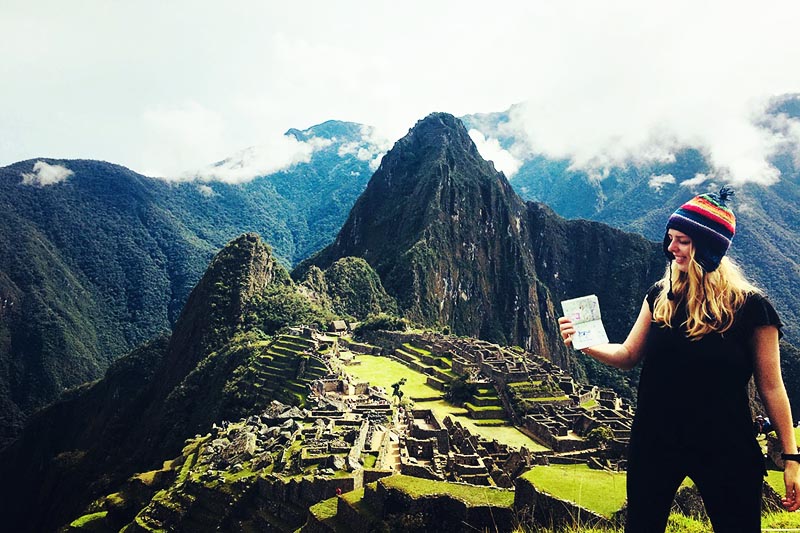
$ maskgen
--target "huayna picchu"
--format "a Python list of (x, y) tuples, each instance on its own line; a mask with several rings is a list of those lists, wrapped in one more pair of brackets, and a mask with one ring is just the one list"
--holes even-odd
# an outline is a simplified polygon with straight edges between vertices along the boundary
[(300, 265), (292, 275), (302, 277), (311, 264), (325, 268), (344, 256), (362, 257), (375, 269), (388, 293), (395, 298), (404, 316), (428, 326), (449, 327), (453, 333), (519, 346), (546, 355), (565, 369), (571, 368), (570, 354), (557, 335), (558, 300), (595, 292), (608, 310), (609, 329), (617, 339), (626, 333), (630, 317), (640, 305), (647, 287), (662, 274), (664, 263), (655, 244), (640, 237), (587, 221), (565, 221), (541, 204), (523, 202), (513, 190), (505, 176), (481, 157), (462, 123), (450, 114), (435, 113), (418, 122), (385, 156), (333, 243)]

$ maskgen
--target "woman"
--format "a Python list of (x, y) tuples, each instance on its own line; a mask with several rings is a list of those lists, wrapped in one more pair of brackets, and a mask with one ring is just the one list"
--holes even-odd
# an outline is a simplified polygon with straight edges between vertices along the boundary
[[(668, 220), (663, 249), (670, 262), (663, 279), (648, 291), (635, 324), (623, 344), (602, 344), (581, 350), (586, 354), (614, 367), (629, 369), (642, 361), (637, 408), (630, 439), (627, 482), (628, 508), (626, 531), (649, 533), (664, 531), (674, 495), (685, 477), (691, 477), (699, 490), (715, 531), (760, 532), (761, 491), (765, 470), (762, 453), (754, 435), (747, 387), (751, 376), (755, 377), (756, 388), (782, 444), (786, 493), (781, 503), (790, 512), (800, 508), (800, 463), (789, 404), (780, 371), (778, 343), (782, 325), (772, 305), (742, 274), (726, 255), (735, 231), (735, 216), (725, 204), (732, 191), (725, 187), (719, 195), (707, 194), (697, 196), (677, 209)], [(575, 330), (569, 318), (559, 318), (562, 337), (568, 345)]]

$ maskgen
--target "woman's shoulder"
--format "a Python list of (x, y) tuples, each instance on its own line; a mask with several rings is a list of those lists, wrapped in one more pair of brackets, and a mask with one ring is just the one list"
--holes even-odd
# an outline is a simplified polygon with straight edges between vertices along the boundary
[(760, 291), (751, 291), (746, 294), (746, 298), (739, 312), (738, 320), (742, 326), (748, 329), (763, 326), (776, 326), (780, 331), (783, 325), (777, 312), (768, 297)]
[(651, 286), (648, 290), (645, 297), (652, 312), (655, 301), (662, 289), (663, 281), (658, 281)]

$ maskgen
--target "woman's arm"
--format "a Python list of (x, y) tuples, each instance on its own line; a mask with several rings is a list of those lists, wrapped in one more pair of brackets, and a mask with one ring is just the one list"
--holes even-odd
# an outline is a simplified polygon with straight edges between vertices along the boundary
[[(608, 365), (627, 370), (633, 368), (641, 359), (644, 349), (645, 341), (652, 317), (647, 301), (644, 300), (641, 309), (636, 321), (623, 344), (613, 343), (601, 344), (580, 350), (584, 353)], [(562, 337), (567, 345), (571, 345), (572, 335), (576, 332), (572, 323), (567, 317), (560, 317), (559, 322)]]
[[(755, 329), (751, 342), (754, 358), (754, 375), (759, 394), (772, 424), (776, 429), (784, 453), (797, 454), (797, 446), (789, 401), (781, 375), (778, 330), (775, 326), (763, 326)], [(800, 508), (800, 463), (786, 460), (784, 468), (784, 478), (786, 494), (782, 501), (785, 508), (791, 512)]]

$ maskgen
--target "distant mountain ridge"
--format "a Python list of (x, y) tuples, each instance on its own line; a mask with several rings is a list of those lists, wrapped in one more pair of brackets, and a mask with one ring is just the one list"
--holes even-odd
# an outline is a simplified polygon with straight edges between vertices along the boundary
[[(135, 347), (171, 329), (193, 285), (197, 282), (213, 254), (231, 239), (247, 231), (256, 231), (269, 241), (285, 266), (291, 265), (330, 241), (371, 174), (370, 163), (375, 150), (361, 125), (331, 121), (305, 130), (287, 132), (301, 142), (317, 139), (308, 163), (298, 163), (284, 170), (240, 184), (195, 181), (171, 182), (142, 176), (123, 167), (99, 161), (40, 159), (0, 168), (0, 447), (17, 433), (28, 414), (58, 397), (64, 390), (98, 378), (112, 361)], [(47, 168), (63, 168), (61, 179), (39, 182), (30, 179), (37, 165)]]
[[(726, 182), (713, 177), (712, 169), (704, 154), (696, 148), (688, 147), (676, 152), (674, 162), (638, 164), (609, 168), (602, 180), (586, 171), (570, 168), (570, 161), (550, 159), (542, 155), (527, 153), (523, 158), (521, 166), (510, 182), (522, 198), (545, 203), (565, 218), (596, 220), (627, 231), (633, 231), (659, 243), (663, 237), (666, 220), (672, 211), (696, 194), (718, 191)], [(800, 276), (800, 167), (794, 154), (779, 151), (770, 162), (782, 173), (779, 182), (767, 186), (751, 183), (735, 186), (737, 192), (730, 204), (737, 216), (737, 232), (730, 254), (771, 298), (780, 312), (790, 338), (795, 342), (800, 330)], [(468, 128), (480, 130), (487, 138), (497, 139), (501, 146), (509, 150), (526, 142), (510, 124), (513, 108), (506, 112), (469, 115), (462, 118)], [(800, 119), (800, 95), (789, 94), (775, 98), (767, 111), (767, 116)], [(712, 176), (702, 180), (696, 179), (701, 175)]]

